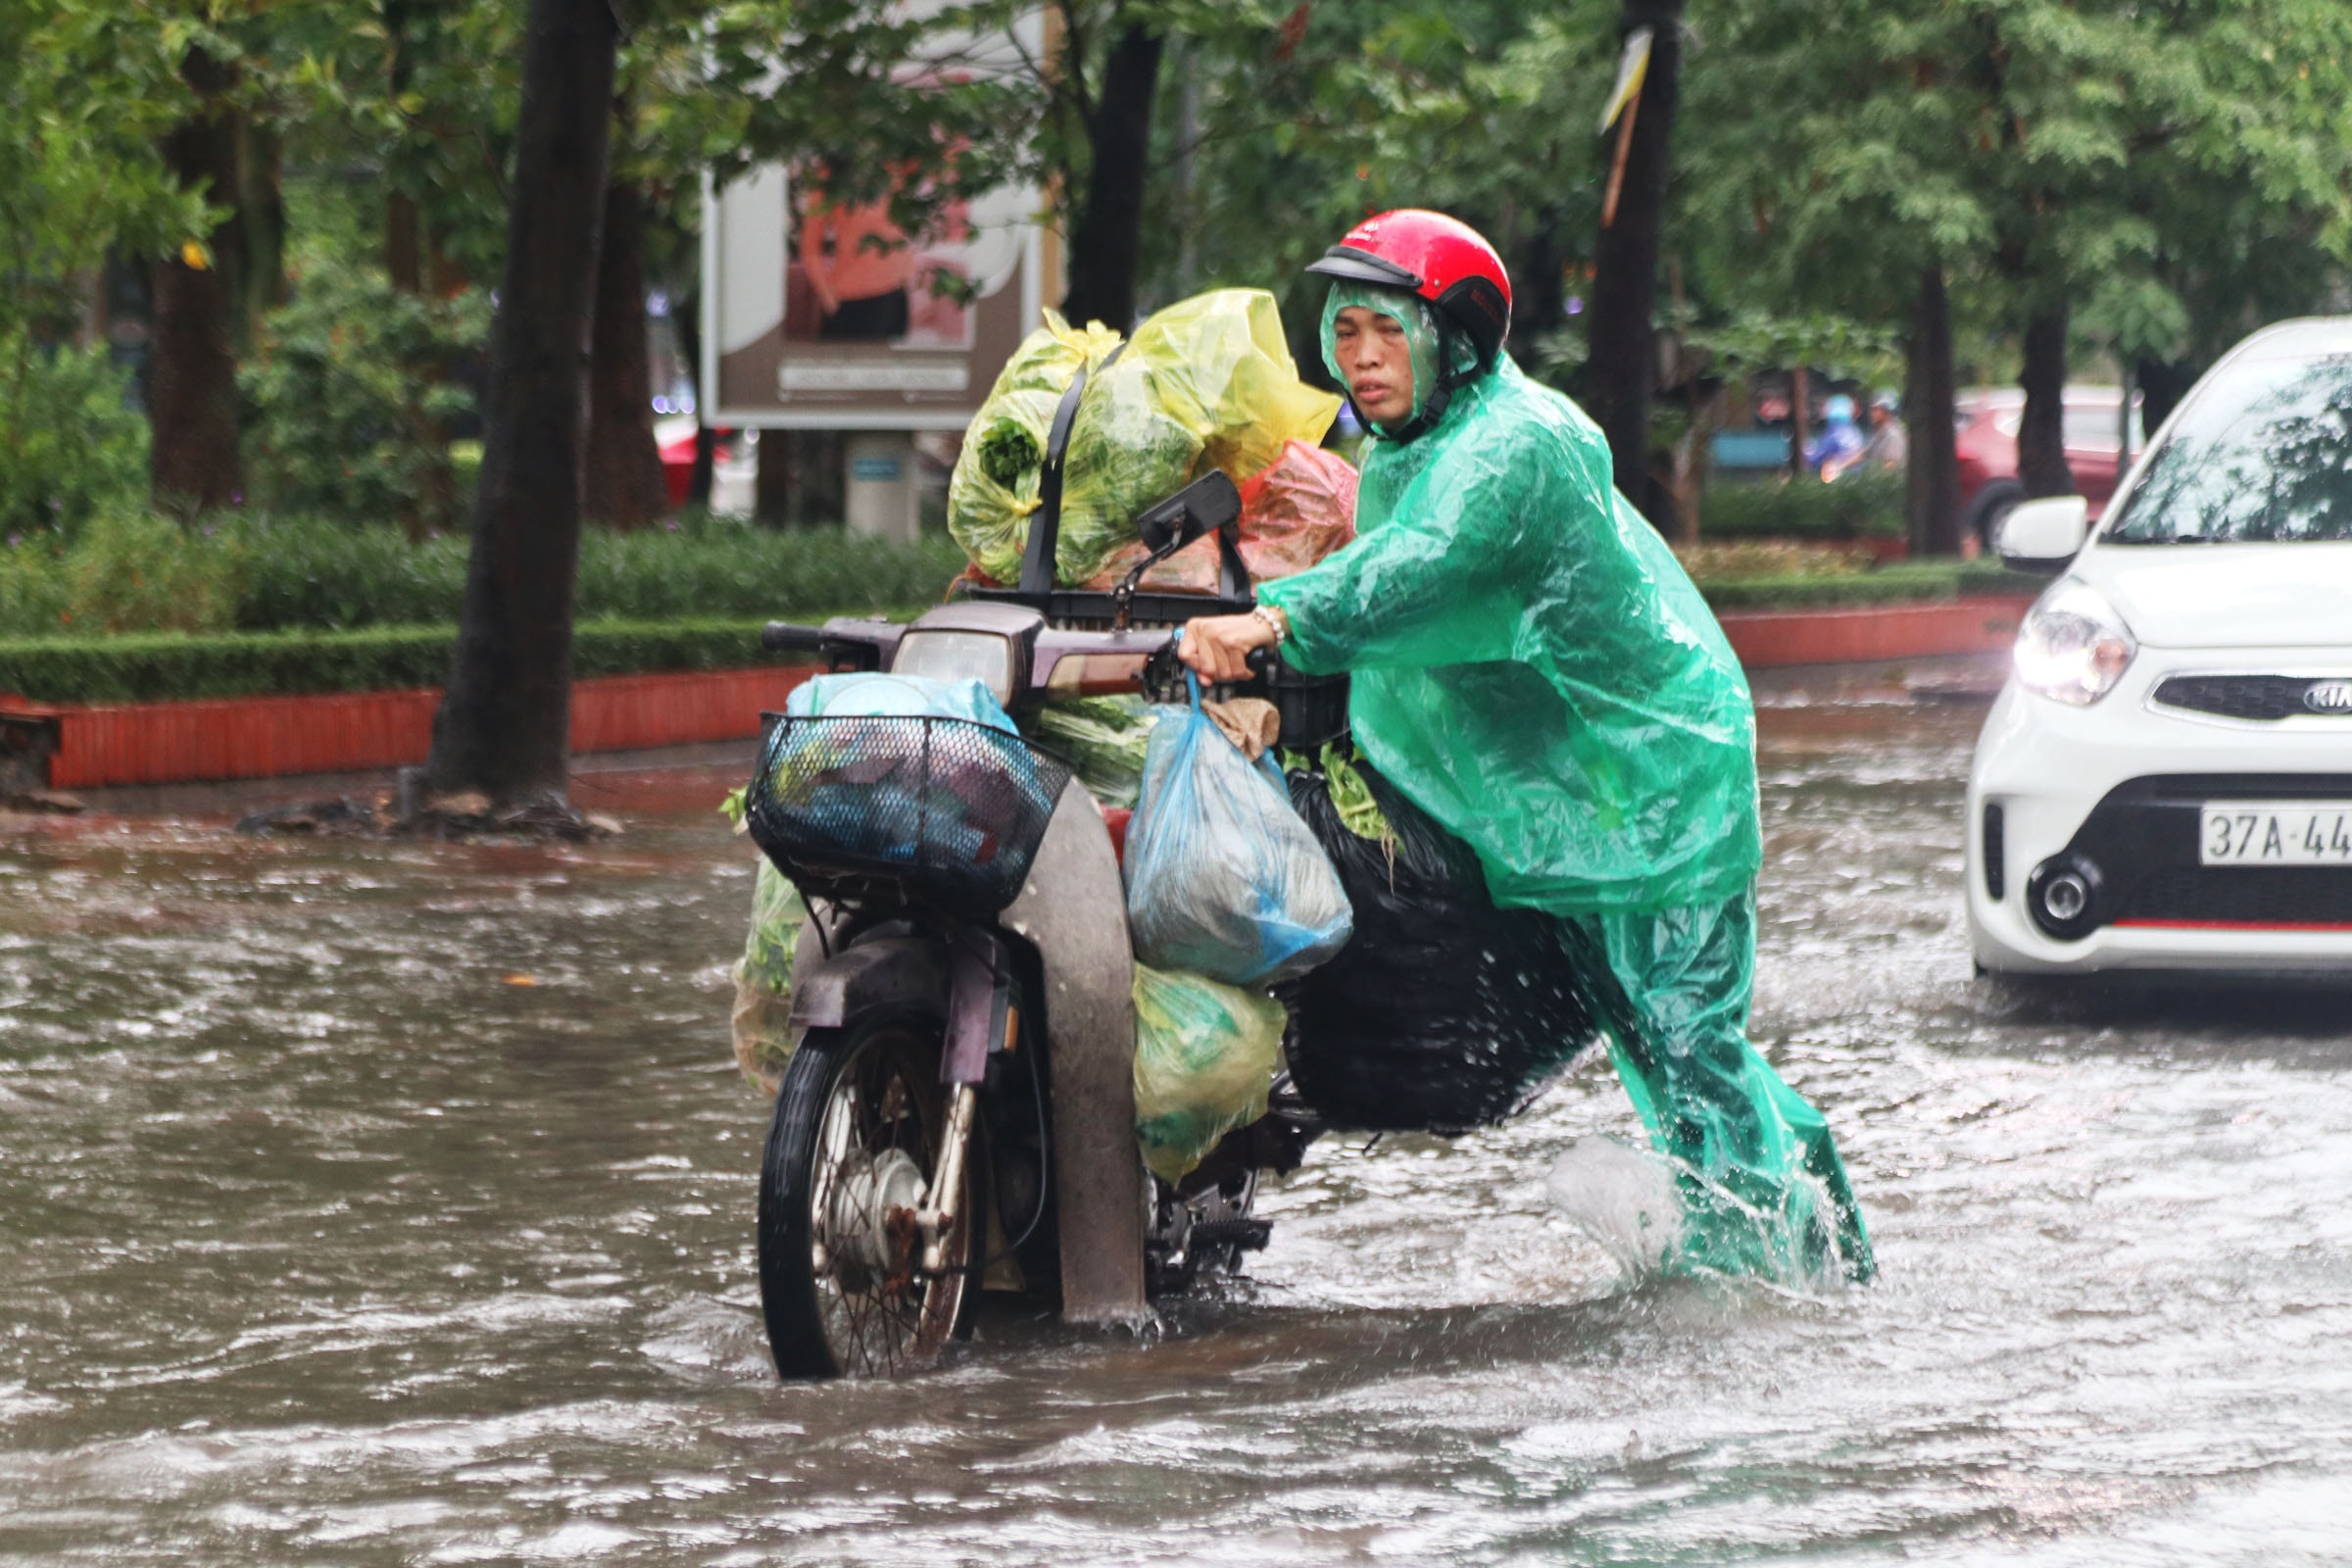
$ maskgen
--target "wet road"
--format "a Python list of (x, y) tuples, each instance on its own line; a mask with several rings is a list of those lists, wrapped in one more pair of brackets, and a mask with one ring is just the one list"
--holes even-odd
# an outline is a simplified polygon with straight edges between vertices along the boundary
[(914, 1383), (784, 1388), (771, 1381), (757, 1328), (749, 1231), (761, 1114), (727, 1056), (725, 976), (750, 896), (747, 856), (703, 809), (710, 777), (599, 775), (580, 799), (630, 819), (629, 837), (595, 851), (250, 842), (198, 817), (0, 822), (0, 1564), (1589, 1562), (2324, 1563), (2352, 1550), (2352, 998), (2234, 992), (2106, 999), (2004, 995), (1971, 979), (1958, 915), (1958, 807), (1976, 708), (1832, 704), (1766, 711), (1768, 843), (1756, 1036), (1837, 1126), (1878, 1238), (1883, 1283), (1832, 1301), (1684, 1282), (1634, 1287), (1547, 1202), (1544, 1173), (1573, 1139), (1634, 1130), (1606, 1070), (1575, 1078), (1515, 1126), (1470, 1140), (1331, 1147), (1272, 1197), (1277, 1238), (1244, 1286), (1180, 1310), (1161, 1344), (1091, 1341), (998, 1315), (944, 1372)]

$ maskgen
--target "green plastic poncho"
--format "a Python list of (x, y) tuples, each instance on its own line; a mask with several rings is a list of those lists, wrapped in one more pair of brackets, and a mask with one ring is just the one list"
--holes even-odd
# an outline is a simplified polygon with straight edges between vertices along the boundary
[[(1686, 1265), (1791, 1279), (1872, 1272), (1868, 1241), (1826, 1125), (1748, 1045), (1744, 1032), (1753, 962), (1752, 883), (1761, 863), (1751, 704), (1742, 672), (1714, 618), (1657, 532), (1611, 487), (1610, 455), (1599, 429), (1572, 404), (1501, 359), (1455, 389), (1437, 424), (1406, 443), (1376, 437), (1365, 445), (1354, 543), (1306, 570), (1259, 588), (1291, 620), (1285, 659), (1310, 672), (1351, 671), (1353, 742), (1389, 780), (1477, 852), (1495, 902), (1561, 915), (1601, 955), (1623, 997), (1605, 999), (1617, 1066), (1656, 1144), (1686, 1168)], [(1417, 413), (1429, 405), (1443, 340), (1422, 302), (1393, 290), (1336, 284), (1324, 314), (1324, 358), (1338, 377), (1331, 325), (1345, 307), (1364, 304), (1400, 321), (1412, 350)]]

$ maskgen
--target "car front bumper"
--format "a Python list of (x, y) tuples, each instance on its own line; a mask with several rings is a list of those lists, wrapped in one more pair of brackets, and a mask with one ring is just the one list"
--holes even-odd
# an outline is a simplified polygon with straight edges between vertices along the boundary
[[(2352, 670), (2352, 650), (2143, 650), (2115, 691), (2088, 708), (2070, 708), (2022, 690), (2013, 677), (1995, 705), (1979, 741), (1968, 794), (1967, 903), (1973, 955), (1986, 969), (2063, 974), (2115, 969), (2339, 970), (2352, 979), (2352, 867), (2202, 867), (2197, 862), (2198, 810), (2209, 800), (2352, 799), (2352, 717), (2310, 715), (2262, 722), (2183, 712), (2149, 700), (2159, 681), (2178, 672)], [(2029, 907), (2037, 869), (2061, 855), (2080, 857), (2093, 867), (2093, 906), (2077, 925), (2054, 936)]]

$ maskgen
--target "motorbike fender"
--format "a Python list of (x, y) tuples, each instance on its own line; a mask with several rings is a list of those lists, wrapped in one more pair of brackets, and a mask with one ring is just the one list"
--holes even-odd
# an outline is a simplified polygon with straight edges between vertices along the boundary
[[(918, 937), (890, 937), (871, 940), (839, 951), (810, 966), (806, 974), (796, 974), (788, 1027), (797, 1034), (810, 1028), (839, 1028), (858, 1014), (879, 1009), (920, 1009), (944, 1015), (949, 996), (949, 959), (945, 947), (935, 940)], [(795, 958), (807, 956), (807, 947)]]
[(1061, 796), (1022, 891), (1001, 917), (1003, 924), (1034, 945), (1043, 963), (1047, 1043), (1052, 1066), (1053, 1138), (1064, 1320), (1078, 1324), (1134, 1327), (1150, 1322), (1145, 1284), (1143, 1168), (1135, 1137), (1133, 962), (1119, 863), (1099, 806), (1074, 779)]

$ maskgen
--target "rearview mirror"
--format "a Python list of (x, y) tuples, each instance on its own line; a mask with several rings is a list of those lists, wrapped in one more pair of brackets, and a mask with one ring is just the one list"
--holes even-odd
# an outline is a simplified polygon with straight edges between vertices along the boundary
[(2020, 570), (2056, 574), (2082, 550), (2088, 533), (2087, 502), (2081, 496), (2063, 496), (2024, 502), (2015, 507), (1999, 524), (1995, 544), (1997, 553), (2005, 564)]
[(1232, 479), (1220, 470), (1213, 470), (1137, 517), (1137, 529), (1145, 545), (1155, 556), (1165, 555), (1237, 521), (1241, 512), (1241, 499)]

